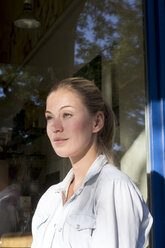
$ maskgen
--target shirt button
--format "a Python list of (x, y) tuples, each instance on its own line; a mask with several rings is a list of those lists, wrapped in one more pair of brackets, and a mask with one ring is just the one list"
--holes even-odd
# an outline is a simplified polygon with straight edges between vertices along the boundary
[(80, 225), (78, 223), (76, 227), (78, 229), (80, 229)]
[(62, 230), (62, 228), (59, 228), (58, 231), (61, 232)]

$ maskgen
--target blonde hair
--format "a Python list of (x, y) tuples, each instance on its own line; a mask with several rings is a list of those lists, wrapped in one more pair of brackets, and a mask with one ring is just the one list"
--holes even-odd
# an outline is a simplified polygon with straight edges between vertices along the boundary
[(75, 92), (80, 95), (84, 104), (88, 110), (92, 115), (95, 115), (98, 111), (102, 111), (104, 115), (104, 125), (102, 129), (98, 132), (97, 137), (97, 150), (99, 154), (105, 154), (109, 160), (113, 160), (112, 157), (112, 152), (114, 140), (115, 132), (115, 118), (112, 110), (105, 102), (102, 96), (100, 91), (94, 83), (93, 81), (88, 80), (84, 78), (76, 77), (72, 77), (74, 78), (67, 78), (54, 85), (50, 91), (48, 95), (49, 96), (52, 92), (56, 91), (61, 88), (67, 89)]

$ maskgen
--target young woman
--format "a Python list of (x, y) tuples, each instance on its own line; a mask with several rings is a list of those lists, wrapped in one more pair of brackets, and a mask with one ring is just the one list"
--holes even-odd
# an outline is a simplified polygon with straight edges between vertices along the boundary
[(143, 200), (140, 192), (128, 176), (123, 173), (110, 163), (112, 155), (112, 149), (114, 136), (115, 124), (114, 117), (112, 111), (104, 102), (100, 92), (93, 82), (82, 78), (70, 78), (63, 80), (53, 87), (48, 96), (46, 106), (47, 133), (53, 148), (57, 155), (61, 157), (69, 157), (72, 165), (72, 168), (62, 182), (49, 188), (39, 201), (33, 220), (32, 228), (33, 234), (33, 239), (32, 248), (143, 248), (152, 224), (152, 218), (146, 205)]

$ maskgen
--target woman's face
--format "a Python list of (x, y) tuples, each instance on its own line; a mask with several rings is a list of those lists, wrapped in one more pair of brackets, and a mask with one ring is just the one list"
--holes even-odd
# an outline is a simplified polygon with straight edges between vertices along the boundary
[(49, 96), (47, 100), (46, 110), (47, 128), (47, 133), (51, 143), (57, 155), (64, 157), (68, 157), (72, 160), (74, 159), (78, 160), (87, 153), (91, 146), (95, 146), (96, 135), (96, 131), (94, 127), (95, 125), (95, 119), (88, 111), (86, 107), (83, 103), (80, 96), (76, 93), (67, 89), (60, 88), (56, 91), (52, 92)]

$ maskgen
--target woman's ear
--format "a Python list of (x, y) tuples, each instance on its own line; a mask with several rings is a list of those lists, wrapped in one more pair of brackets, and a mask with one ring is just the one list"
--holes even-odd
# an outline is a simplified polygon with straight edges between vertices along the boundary
[(102, 111), (98, 111), (94, 117), (93, 124), (93, 133), (97, 133), (98, 132), (103, 128), (104, 124), (104, 115)]

